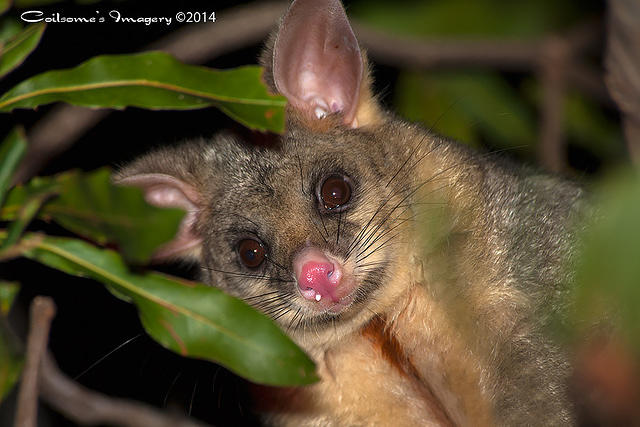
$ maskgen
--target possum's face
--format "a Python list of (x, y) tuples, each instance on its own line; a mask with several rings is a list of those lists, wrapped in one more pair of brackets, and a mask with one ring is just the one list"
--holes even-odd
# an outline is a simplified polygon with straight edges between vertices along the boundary
[(311, 327), (316, 331), (366, 317), (394, 271), (404, 228), (413, 216), (409, 202), (415, 191), (408, 162), (411, 150), (400, 132), (380, 113), (370, 92), (359, 47), (338, 0), (321, 7), (311, 0), (298, 0), (291, 6), (273, 42), (264, 55), (265, 77), (272, 90), (286, 95), (289, 101), (287, 131), (275, 149), (254, 148), (225, 135), (210, 142), (201, 141), (154, 153), (141, 159), (120, 173), (120, 183), (142, 187), (149, 202), (161, 206), (178, 206), (188, 211), (176, 239), (160, 250), (158, 258), (198, 254), (205, 281), (243, 299), (293, 331)]
[(311, 328), (315, 330), (349, 321), (370, 310), (370, 305), (393, 272), (403, 238), (401, 231), (411, 221), (412, 211), (409, 203), (414, 189), (408, 167), (402, 168), (401, 153), (384, 142), (390, 135), (339, 127), (317, 134), (303, 127), (290, 128), (274, 149), (251, 147), (230, 136), (218, 136), (214, 141), (199, 141), (156, 152), (140, 159), (120, 173), (121, 183), (144, 187), (147, 200), (157, 205), (182, 207), (189, 212), (176, 239), (158, 252), (160, 257), (196, 256), (200, 262), (204, 281), (242, 299), (280, 322), (284, 328), (293, 331)]
[[(393, 175), (390, 157), (372, 136), (355, 131), (339, 132), (313, 136), (303, 132), (289, 132), (283, 139), (279, 151), (259, 150), (237, 146), (227, 140), (218, 141), (234, 152), (223, 154), (228, 160), (218, 172), (215, 195), (207, 202), (208, 211), (202, 215), (198, 228), (203, 237), (202, 252), (203, 272), (208, 282), (228, 291), (282, 322), (287, 328), (294, 329), (311, 325), (315, 327), (349, 318), (364, 308), (369, 300), (384, 283), (394, 263), (401, 225), (412, 215), (406, 199), (410, 188), (402, 183), (407, 175)], [(213, 146), (207, 149), (218, 154), (221, 147)]]

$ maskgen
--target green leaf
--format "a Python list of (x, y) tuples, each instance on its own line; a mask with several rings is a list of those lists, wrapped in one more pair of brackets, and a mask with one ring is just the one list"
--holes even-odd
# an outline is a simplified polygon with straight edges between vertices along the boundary
[(254, 382), (273, 385), (297, 385), (308, 384), (317, 380), (312, 362), (270, 319), (259, 313), (240, 300), (227, 295), (218, 289), (190, 282), (173, 280), (167, 276), (155, 273), (135, 274), (130, 273), (117, 253), (109, 250), (101, 250), (79, 240), (31, 236), (25, 256), (73, 275), (92, 278), (106, 284), (115, 291), (116, 296), (123, 297), (136, 304), (144, 327), (151, 336), (164, 346), (182, 355), (216, 361)]
[(6, 316), (7, 316), (12, 303), (19, 289), (19, 285), (16, 283), (0, 281), (0, 403), (16, 383), (20, 376), (23, 363), (23, 359), (19, 351), (16, 338), (10, 331)]
[(23, 364), (23, 359), (19, 352), (14, 349), (15, 345), (9, 344), (12, 339), (6, 323), (6, 319), (0, 319), (0, 403), (11, 390), (17, 382), (20, 376)]
[(16, 219), (19, 211), (22, 207), (30, 198), (47, 193), (58, 193), (61, 181), (70, 179), (69, 176), (79, 174), (79, 171), (69, 171), (53, 177), (36, 177), (32, 179), (26, 184), (20, 184), (16, 186), (8, 193), (4, 204), (0, 209), (0, 221), (10, 221)]
[(594, 201), (598, 215), (586, 224), (580, 237), (579, 256), (577, 257), (575, 283), (568, 298), (571, 302), (570, 319), (573, 326), (569, 332), (580, 335), (588, 334), (592, 325), (599, 323), (606, 319), (614, 324), (628, 341), (639, 356), (640, 354), (640, 276), (640, 265), (638, 261), (640, 252), (640, 176), (636, 170), (628, 174), (610, 178), (600, 185), (595, 192)]
[(4, 43), (0, 51), (0, 77), (4, 76), (21, 64), (32, 51), (36, 48), (39, 43), (45, 28), (45, 24), (40, 23), (29, 26), (19, 33)]
[(26, 152), (27, 144), (25, 137), (24, 132), (21, 128), (15, 128), (5, 139), (0, 146), (0, 207), (2, 207), (5, 195), (10, 185), (13, 174), (24, 154)]
[(20, 288), (18, 283), (12, 282), (8, 282), (0, 280), (0, 317), (4, 317), (8, 316), (10, 310), (14, 300)]
[(9, 224), (7, 236), (5, 240), (0, 245), (0, 260), (2, 260), (3, 251), (8, 249), (13, 245), (17, 243), (21, 235), (32, 220), (42, 205), (53, 193), (43, 193), (30, 198), (21, 208), (15, 220)]
[(95, 57), (72, 69), (46, 72), (31, 78), (19, 84), (0, 98), (0, 111), (10, 111), (16, 108), (34, 108), (40, 105), (61, 101), (81, 106), (96, 108), (104, 107), (120, 109), (130, 106), (157, 110), (170, 109), (196, 109), (215, 106), (239, 122), (251, 128), (281, 132), (284, 128), (284, 107), (287, 101), (284, 97), (270, 95), (261, 81), (262, 68), (255, 66), (249, 66), (223, 71), (183, 64), (166, 53), (158, 52), (147, 52), (133, 55), (108, 55)]
[(112, 184), (109, 169), (101, 169), (89, 173), (69, 172), (50, 178), (36, 178), (24, 186), (18, 186), (10, 192), (5, 206), (0, 212), (0, 219), (5, 220), (15, 219), (19, 210), (31, 199), (39, 195), (53, 193), (59, 196), (46, 203), (37, 216), (44, 219), (52, 219), (67, 229), (91, 239), (101, 244), (115, 243), (126, 258), (134, 263), (144, 263), (160, 245), (174, 238), (185, 211), (178, 209), (161, 209), (147, 204), (140, 189), (131, 187), (123, 187)]
[(526, 153), (533, 151), (535, 140), (535, 129), (534, 120), (526, 105), (522, 103), (517, 94), (498, 74), (489, 72), (455, 72), (451, 71), (423, 74), (404, 72), (399, 77), (395, 103), (399, 113), (411, 120), (419, 121), (445, 135), (476, 146), (484, 139), (492, 149), (517, 148), (519, 152)]

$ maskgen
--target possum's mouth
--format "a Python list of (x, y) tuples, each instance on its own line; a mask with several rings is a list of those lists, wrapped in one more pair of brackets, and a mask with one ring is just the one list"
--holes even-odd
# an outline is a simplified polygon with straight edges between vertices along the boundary
[(359, 289), (361, 285), (352, 275), (345, 275), (341, 281), (340, 285), (340, 289), (333, 293), (329, 292), (323, 294), (317, 293), (311, 289), (305, 289), (303, 284), (300, 288), (300, 292), (303, 296), (304, 301), (302, 303), (311, 313), (318, 314), (325, 314), (335, 316), (339, 315), (348, 309), (353, 304), (357, 297)]
[(325, 307), (320, 307), (312, 305), (311, 310), (315, 311), (322, 314), (332, 315), (337, 316), (349, 309), (349, 308), (353, 303), (356, 297), (357, 283), (356, 288), (350, 293), (336, 301), (330, 301)]
[(386, 272), (384, 267), (380, 267), (370, 271), (359, 280), (357, 280), (352, 292), (345, 296), (332, 306), (322, 310), (308, 311), (308, 322), (316, 326), (320, 326), (330, 324), (337, 321), (348, 320), (359, 312), (368, 301), (373, 293), (382, 286)]

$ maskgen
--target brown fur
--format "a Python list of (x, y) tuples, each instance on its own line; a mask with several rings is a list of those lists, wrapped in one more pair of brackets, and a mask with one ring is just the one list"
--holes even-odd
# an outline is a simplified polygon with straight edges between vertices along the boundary
[[(212, 270), (237, 271), (236, 255), (227, 247), (228, 232), (248, 218), (265, 226), (261, 236), (268, 241), (272, 256), (281, 265), (287, 265), (300, 247), (308, 243), (324, 247), (322, 222), (309, 213), (310, 205), (299, 194), (299, 183), (308, 191), (311, 170), (320, 153), (336, 162), (358, 167), (361, 196), (358, 207), (342, 217), (342, 240), (325, 244), (341, 254), (384, 200), (393, 200), (379, 217), (394, 211), (389, 206), (402, 200), (385, 184), (395, 175), (401, 189), (426, 183), (412, 198), (405, 216), (421, 219), (384, 225), (377, 234), (399, 232), (389, 245), (373, 253), (367, 262), (386, 262), (382, 286), (371, 291), (364, 302), (326, 326), (295, 325), (295, 308), (278, 319), (283, 327), (317, 362), (321, 383), (300, 389), (267, 392), (268, 400), (257, 399), (269, 423), (281, 425), (518, 425), (522, 423), (565, 424), (572, 420), (572, 410), (566, 395), (565, 380), (570, 370), (563, 354), (543, 333), (546, 303), (553, 302), (556, 284), (563, 281), (558, 264), (566, 253), (568, 235), (559, 239), (556, 228), (569, 221), (572, 212), (567, 201), (580, 195), (578, 190), (562, 181), (550, 180), (558, 196), (531, 201), (542, 218), (531, 218), (515, 210), (533, 190), (524, 191), (518, 187), (539, 185), (511, 173), (530, 173), (484, 158), (388, 116), (381, 123), (347, 131), (338, 124), (322, 135), (289, 120), (289, 136), (278, 151), (240, 147), (222, 136), (213, 147), (204, 142), (156, 153), (124, 170), (121, 177), (159, 170), (193, 183), (207, 199), (195, 225), (196, 233), (204, 239), (201, 252), (204, 280), (244, 299), (272, 291), (274, 283), (245, 279)], [(397, 170), (418, 143), (422, 145), (411, 158), (422, 159), (405, 174)], [(520, 255), (528, 246), (518, 240), (520, 234), (545, 249), (530, 256)], [(323, 220), (330, 236), (335, 236), (339, 219), (334, 215)], [(492, 174), (504, 181), (496, 188), (491, 188)], [(256, 298), (249, 300), (259, 309), (270, 311)]]
[[(289, 106), (286, 130), (276, 149), (251, 148), (228, 135), (154, 153), (124, 169), (117, 178), (125, 184), (130, 177), (154, 173), (167, 174), (192, 187), (200, 196), (193, 232), (203, 242), (197, 258), (203, 268), (202, 280), (246, 300), (278, 321), (289, 335), (315, 360), (321, 381), (308, 387), (276, 389), (257, 385), (254, 390), (255, 403), (269, 424), (294, 426), (391, 425), (566, 425), (574, 423), (573, 407), (568, 398), (566, 381), (572, 370), (563, 351), (545, 333), (550, 316), (561, 307), (563, 288), (572, 275), (563, 268), (571, 256), (571, 222), (580, 210), (582, 190), (575, 185), (492, 156), (477, 153), (382, 111), (374, 97), (364, 55), (364, 72), (355, 117), (356, 129), (345, 125), (339, 112), (318, 120)], [(290, 283), (292, 261), (298, 252), (310, 244), (337, 256), (359, 281), (357, 302), (335, 317), (312, 312)], [(353, 206), (339, 215), (319, 209), (315, 189), (324, 175), (335, 172), (347, 174), (355, 183)], [(249, 234), (263, 241), (273, 263), (262, 265), (254, 276), (238, 264), (235, 243)], [(275, 34), (262, 55), (266, 83), (275, 91), (271, 63)], [(348, 250), (355, 241), (356, 252)]]

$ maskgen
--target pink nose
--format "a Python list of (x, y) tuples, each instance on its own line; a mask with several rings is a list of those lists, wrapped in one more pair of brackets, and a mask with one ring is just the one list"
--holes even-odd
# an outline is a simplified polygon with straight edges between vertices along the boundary
[(309, 263), (304, 264), (298, 282), (300, 288), (304, 297), (309, 300), (319, 300), (324, 297), (330, 297), (332, 293), (333, 288), (335, 288), (335, 283), (332, 283), (331, 278), (333, 274), (333, 264), (329, 263), (307, 262)]
[(318, 250), (314, 248), (309, 248), (309, 250), (303, 252), (297, 261), (296, 270), (298, 281), (298, 285), (302, 295), (305, 299), (319, 301), (327, 299), (336, 303), (340, 299), (337, 293), (337, 289), (340, 283), (341, 273), (340, 268), (333, 263), (323, 254)]

